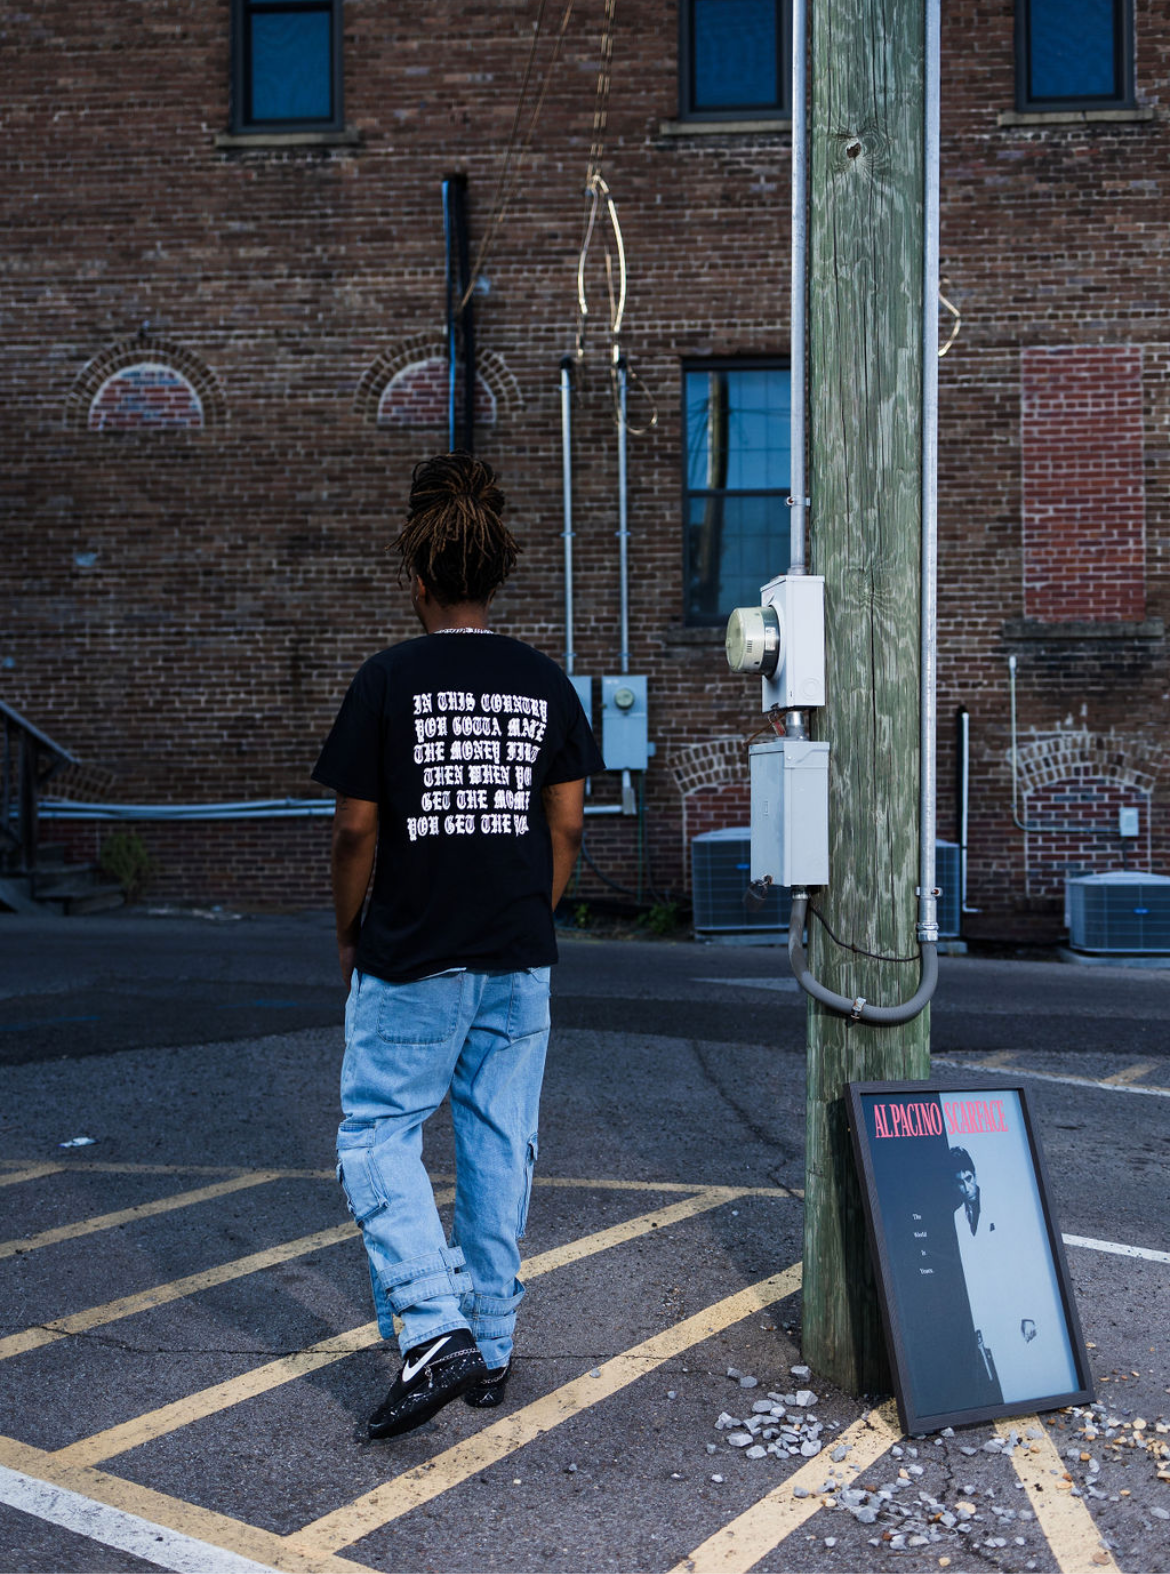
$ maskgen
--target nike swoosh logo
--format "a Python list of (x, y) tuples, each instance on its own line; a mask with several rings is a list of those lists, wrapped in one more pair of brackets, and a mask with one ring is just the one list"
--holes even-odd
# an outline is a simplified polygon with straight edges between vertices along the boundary
[(442, 1338), (424, 1352), (414, 1364), (405, 1360), (401, 1375), (403, 1383), (409, 1383), (418, 1373), (439, 1351), (450, 1340), (450, 1334)]

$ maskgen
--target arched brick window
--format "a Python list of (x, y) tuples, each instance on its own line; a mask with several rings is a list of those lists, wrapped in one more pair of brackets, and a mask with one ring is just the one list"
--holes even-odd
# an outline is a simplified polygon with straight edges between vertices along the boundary
[(67, 396), (64, 411), (65, 424), (72, 429), (100, 434), (123, 433), (131, 434), (194, 431), (221, 427), (228, 417), (223, 391), (215, 373), (200, 357), (177, 343), (140, 335), (105, 348), (86, 365)]
[[(1151, 807), (1159, 753), (1141, 738), (1063, 731), (1040, 737), (1018, 748), (1018, 766), (1022, 822), (1029, 828), (1024, 837), (1027, 894), (1031, 897), (1063, 898), (1067, 877), (1102, 872), (1125, 866), (1151, 868), (1152, 851)], [(1121, 837), (1121, 810), (1137, 811), (1137, 835)]]
[(680, 749), (671, 759), (671, 768), (683, 800), (682, 846), (684, 878), (690, 885), (691, 843), (694, 837), (707, 831), (750, 826), (750, 789), (747, 752), (742, 739), (735, 734), (706, 740)]
[(121, 369), (106, 379), (94, 396), (89, 408), (87, 423), (90, 430), (135, 430), (198, 429), (204, 425), (203, 407), (197, 392), (187, 378), (170, 367), (156, 362), (146, 361)]

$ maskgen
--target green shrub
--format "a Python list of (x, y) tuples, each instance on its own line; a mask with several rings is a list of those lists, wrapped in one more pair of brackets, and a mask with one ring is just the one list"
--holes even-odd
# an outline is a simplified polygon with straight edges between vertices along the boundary
[(151, 876), (157, 872), (157, 866), (138, 832), (118, 830), (106, 837), (102, 843), (97, 864), (101, 872), (120, 884), (128, 902), (135, 902), (145, 889)]

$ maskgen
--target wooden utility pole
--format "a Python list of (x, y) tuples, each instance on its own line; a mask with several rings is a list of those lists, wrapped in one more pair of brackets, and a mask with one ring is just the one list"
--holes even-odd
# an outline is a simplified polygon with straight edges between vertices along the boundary
[[(814, 715), (814, 736), (830, 741), (830, 881), (812, 900), (838, 941), (810, 914), (810, 962), (813, 975), (835, 992), (893, 1006), (913, 996), (918, 983), (916, 931), (919, 846), (920, 525), (922, 512), (925, 42), (923, 0), (809, 0), (811, 38), (809, 276), (809, 454), (812, 572), (825, 575), (827, 704)], [(819, 1373), (853, 1394), (888, 1388), (888, 1370), (843, 1099), (847, 1081), (921, 1079), (929, 1072), (929, 1013), (903, 1026), (880, 1027), (851, 1022), (810, 1000), (808, 1022), (807, 1166), (802, 1353)]]

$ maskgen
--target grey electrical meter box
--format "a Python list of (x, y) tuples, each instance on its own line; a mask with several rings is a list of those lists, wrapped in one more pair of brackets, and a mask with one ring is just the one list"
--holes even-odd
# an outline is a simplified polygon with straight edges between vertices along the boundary
[(649, 750), (647, 708), (647, 677), (623, 675), (602, 677), (602, 750), (607, 770), (646, 770), (648, 765)]
[(829, 883), (828, 800), (829, 743), (780, 738), (750, 748), (751, 826), (751, 880), (769, 879), (775, 886), (802, 887)]
[(772, 609), (779, 622), (780, 642), (779, 658), (773, 671), (763, 672), (762, 707), (765, 712), (778, 705), (783, 710), (825, 705), (825, 687), (824, 576), (800, 576), (781, 576), (762, 587), (761, 598), (764, 607)]

